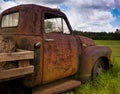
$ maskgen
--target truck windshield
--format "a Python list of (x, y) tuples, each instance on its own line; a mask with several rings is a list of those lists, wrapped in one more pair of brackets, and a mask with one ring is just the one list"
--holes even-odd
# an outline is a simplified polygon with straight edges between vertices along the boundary
[(16, 13), (12, 13), (4, 15), (3, 14), (2, 20), (1, 27), (13, 27), (18, 26), (19, 18), (19, 13), (17, 11)]

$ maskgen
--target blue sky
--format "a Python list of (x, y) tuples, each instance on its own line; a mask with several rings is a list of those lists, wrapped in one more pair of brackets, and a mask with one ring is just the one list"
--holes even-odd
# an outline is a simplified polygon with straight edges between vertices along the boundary
[(86, 31), (99, 32), (113, 32), (117, 29), (120, 29), (120, 0), (87, 0), (0, 0), (0, 12), (1, 12), (6, 9), (10, 7), (15, 6), (21, 4), (35, 4), (47, 6), (53, 8), (60, 8), (67, 16), (71, 24), (73, 29), (76, 30)]
[(65, 12), (70, 10), (70, 6), (63, 4), (59, 6), (61, 10)]
[(120, 27), (120, 10), (116, 8), (111, 11), (111, 12), (113, 16), (114, 18), (115, 16), (115, 20), (112, 22), (110, 23), (114, 26)]

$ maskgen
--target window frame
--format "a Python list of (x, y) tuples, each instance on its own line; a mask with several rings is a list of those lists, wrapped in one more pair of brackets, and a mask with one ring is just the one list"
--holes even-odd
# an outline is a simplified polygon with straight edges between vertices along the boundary
[[(66, 16), (59, 13), (60, 12), (56, 13), (53, 11), (54, 12), (44, 11), (42, 13), (43, 16), (42, 17), (43, 32), (46, 34), (47, 34), (45, 31), (45, 24), (44, 26), (45, 22), (44, 24), (45, 17), (44, 19), (46, 13), (52, 14), (58, 16), (60, 17), (58, 18), (62, 18), (66, 24), (68, 28), (70, 33), (68, 34), (69, 33), (64, 33), (62, 30), (62, 34), (71, 35), (72, 33), (72, 29), (69, 23), (69, 21), (68, 21)], [(62, 23), (62, 25), (63, 25), (63, 24)]]
[[(19, 11), (15, 11), (13, 12), (6, 13), (2, 15), (1, 16), (1, 20), (0, 27), (4, 29), (5, 28), (15, 28), (19, 26), (20, 20), (20, 12)], [(14, 13), (18, 13), (18, 22), (16, 26), (8, 26), (2, 27), (2, 22), (3, 18), (5, 15), (14, 14)]]

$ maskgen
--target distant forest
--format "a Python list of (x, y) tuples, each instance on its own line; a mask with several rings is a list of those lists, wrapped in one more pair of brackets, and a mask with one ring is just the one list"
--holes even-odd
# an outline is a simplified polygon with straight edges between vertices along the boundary
[(120, 40), (120, 32), (113, 32), (115, 33), (111, 32), (110, 33), (102, 32), (88, 32), (78, 31), (74, 30), (73, 34), (76, 35), (81, 35), (91, 38), (95, 40)]

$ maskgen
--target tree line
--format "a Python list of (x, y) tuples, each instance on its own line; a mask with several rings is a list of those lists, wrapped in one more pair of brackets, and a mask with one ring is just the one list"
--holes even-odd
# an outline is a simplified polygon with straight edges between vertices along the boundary
[(120, 32), (108, 32), (110, 33), (102, 32), (88, 32), (78, 31), (74, 30), (73, 34), (76, 35), (81, 35), (91, 38), (95, 40), (120, 40)]

